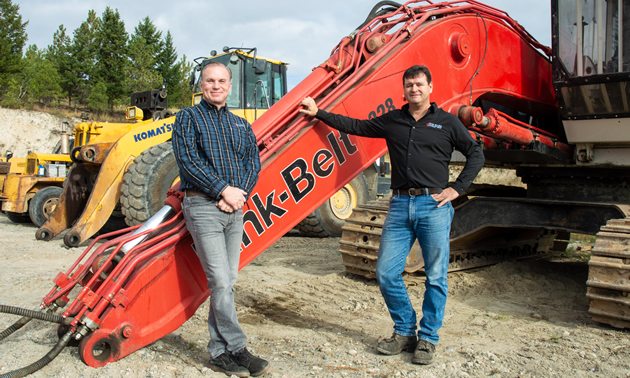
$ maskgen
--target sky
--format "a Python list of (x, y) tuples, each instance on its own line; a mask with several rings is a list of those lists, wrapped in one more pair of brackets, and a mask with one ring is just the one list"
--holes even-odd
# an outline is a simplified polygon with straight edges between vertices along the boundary
[[(28, 35), (27, 45), (35, 44), (40, 48), (50, 45), (55, 31), (63, 24), (69, 35), (86, 20), (89, 9), (94, 9), (99, 17), (107, 6), (118, 10), (130, 35), (141, 20), (147, 15), (164, 34), (170, 29), (179, 56), (186, 55), (188, 60), (209, 56), (212, 49), (221, 52), (222, 46), (239, 47), (257, 47), (259, 56), (289, 62), (288, 71), (288, 85), (292, 88), (311, 72), (312, 68), (325, 61), (342, 38), (350, 33), (364, 21), (377, 0), (321, 0), (317, 1), (259, 0), (191, 0), (180, 2), (161, 0), (146, 1), (96, 0), (13, 0), (13, 4), (18, 4), (24, 21), (29, 21), (26, 31)], [(551, 46), (551, 31), (550, 0), (481, 0), (486, 4), (503, 10), (527, 29), (538, 41), (547, 46)]]

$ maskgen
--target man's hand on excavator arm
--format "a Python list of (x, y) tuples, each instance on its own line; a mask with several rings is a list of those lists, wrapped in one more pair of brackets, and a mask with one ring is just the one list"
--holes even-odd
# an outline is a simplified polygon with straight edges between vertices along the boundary
[(303, 107), (298, 109), (300, 113), (306, 114), (306, 115), (314, 117), (317, 114), (318, 108), (314, 100), (310, 97), (306, 97), (299, 105)]

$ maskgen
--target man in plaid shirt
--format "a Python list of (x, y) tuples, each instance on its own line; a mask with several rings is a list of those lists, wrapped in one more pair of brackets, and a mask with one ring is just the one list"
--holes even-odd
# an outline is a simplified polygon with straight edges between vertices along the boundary
[(182, 110), (177, 114), (172, 139), (173, 147), (180, 173), (181, 189), (186, 195), (182, 205), (187, 227), (193, 238), (196, 252), (207, 276), (210, 293), (210, 307), (208, 321), (210, 337), (208, 348), (210, 355), (209, 367), (213, 370), (240, 377), (263, 375), (269, 368), (268, 362), (251, 354), (245, 346), (246, 336), (239, 325), (234, 303), (233, 286), (237, 279), (243, 228), (243, 217), (242, 208), (257, 182), (260, 165), (257, 143), (250, 124), (244, 119), (234, 115), (227, 109), (226, 100), (231, 88), (231, 71), (222, 63), (210, 62), (202, 68), (200, 82), (203, 98), (200, 104)]

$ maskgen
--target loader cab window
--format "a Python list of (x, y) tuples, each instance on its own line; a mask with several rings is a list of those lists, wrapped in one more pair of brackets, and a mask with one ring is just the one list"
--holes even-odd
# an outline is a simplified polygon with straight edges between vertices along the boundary
[(286, 75), (286, 65), (278, 65), (274, 64), (272, 67), (273, 87), (271, 92), (272, 94), (271, 103), (274, 104), (278, 101), (285, 95), (287, 90)]
[(287, 90), (286, 83), (286, 68), (285, 64), (279, 64), (266, 61), (264, 73), (256, 73), (253, 64), (253, 58), (247, 58), (247, 62), (245, 66), (245, 89), (246, 109), (267, 109), (277, 102), (285, 95)]
[[(233, 55), (229, 53), (205, 60), (204, 65), (211, 61), (217, 61), (223, 63), (232, 70), (232, 89), (226, 101), (229, 108), (234, 110), (239, 109), (267, 109), (275, 103), (286, 94), (287, 88), (286, 79), (286, 68), (285, 64), (272, 63), (263, 59), (257, 59), (258, 63), (258, 73), (254, 66), (254, 58), (240, 54), (235, 54), (239, 59), (230, 59)], [(200, 87), (200, 77), (196, 77), (195, 93), (201, 92)]]
[(234, 109), (242, 109), (241, 96), (241, 83), (242, 77), (241, 73), (242, 69), (242, 62), (240, 59), (236, 64), (228, 63), (226, 64), (232, 72), (232, 84), (231, 91), (226, 101), (229, 108)]
[[(245, 68), (245, 109), (267, 109), (272, 105), (272, 101), (270, 99), (271, 79), (272, 73), (270, 68), (271, 64), (268, 62), (265, 63), (266, 68), (262, 74), (257, 74), (255, 68), (253, 67), (254, 61), (252, 58), (247, 58)], [(265, 62), (262, 60), (258, 59), (258, 61)]]

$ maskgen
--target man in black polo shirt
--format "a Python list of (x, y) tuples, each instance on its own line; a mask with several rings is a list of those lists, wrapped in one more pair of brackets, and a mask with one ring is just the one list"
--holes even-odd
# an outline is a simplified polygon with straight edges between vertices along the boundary
[[(391, 187), (393, 191), (380, 242), (376, 273), (380, 289), (394, 323), (393, 337), (379, 341), (376, 349), (383, 354), (392, 355), (402, 352), (415, 350), (412, 363), (427, 364), (432, 362), (438, 337), (437, 331), (442, 326), (448, 290), (447, 273), (449, 258), (449, 234), (454, 211), (450, 202), (458, 197), (472, 182), (483, 166), (484, 158), (481, 148), (472, 138), (459, 119), (429, 101), (433, 86), (428, 67), (415, 65), (406, 70), (403, 76), (404, 96), (408, 103), (402, 107), (370, 120), (359, 120), (319, 110), (313, 100), (309, 96), (301, 102), (300, 112), (318, 118), (331, 127), (346, 133), (365, 137), (382, 138), (386, 140), (392, 164)], [(402, 276), (408, 254), (417, 237), (421, 247), (426, 271), (425, 292), (422, 307), (423, 316), (417, 329), (416, 313), (412, 306)], [(447, 188), (449, 175), (448, 165), (454, 148), (464, 154), (467, 159), (465, 166), (454, 184)]]

